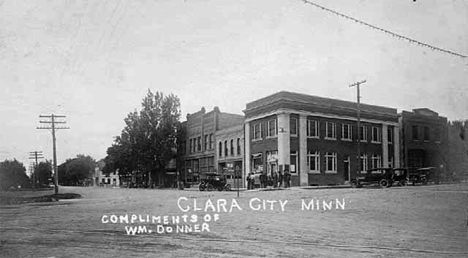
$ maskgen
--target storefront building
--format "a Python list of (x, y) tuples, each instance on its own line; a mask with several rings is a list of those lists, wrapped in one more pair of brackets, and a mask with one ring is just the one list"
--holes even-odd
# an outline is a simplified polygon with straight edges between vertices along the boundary
[[(244, 129), (245, 135), (244, 178), (250, 173), (269, 175), (287, 170), (291, 173), (291, 186), (342, 184), (357, 176), (357, 103), (283, 91), (252, 102), (246, 104)], [(393, 108), (361, 104), (361, 125), (360, 129), (361, 171), (377, 167), (400, 166), (399, 128), (397, 110)]]
[(238, 125), (227, 128), (216, 132), (217, 147), (216, 151), (217, 161), (217, 173), (226, 178), (227, 182), (233, 187), (245, 187), (245, 183), (242, 177), (244, 152), (244, 132), (243, 121), (240, 121)]
[(197, 183), (207, 173), (212, 173), (217, 172), (218, 160), (217, 162), (216, 145), (217, 141), (216, 137), (216, 133), (221, 130), (235, 126), (243, 123), (244, 117), (241, 115), (226, 113), (222, 113), (217, 106), (212, 111), (206, 112), (204, 108), (193, 114), (188, 114), (186, 123), (184, 121), (185, 139), (183, 142), (185, 150), (184, 156), (182, 158), (184, 161), (183, 181), (190, 183)]

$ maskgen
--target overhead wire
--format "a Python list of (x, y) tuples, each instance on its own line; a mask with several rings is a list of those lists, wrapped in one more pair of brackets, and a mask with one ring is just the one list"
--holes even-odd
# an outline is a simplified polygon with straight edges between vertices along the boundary
[(313, 2), (308, 0), (301, 0), (305, 3), (316, 7), (320, 9), (336, 15), (346, 19), (351, 20), (355, 22), (371, 28), (393, 36), (398, 38), (404, 40), (417, 44), (424, 47), (429, 48), (434, 51), (438, 51), (441, 52), (462, 58), (466, 58), (466, 55), (431, 45), (427, 43), (413, 39), (379, 27), (358, 19), (342, 13), (336, 11)]

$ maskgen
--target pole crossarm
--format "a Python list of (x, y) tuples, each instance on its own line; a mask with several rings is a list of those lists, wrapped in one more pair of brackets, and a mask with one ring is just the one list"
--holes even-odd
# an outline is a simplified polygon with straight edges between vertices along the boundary
[(53, 148), (53, 158), (54, 178), (55, 190), (55, 194), (58, 194), (58, 170), (57, 166), (56, 145), (56, 136), (55, 134), (57, 130), (62, 129), (71, 129), (68, 127), (56, 127), (56, 124), (64, 124), (67, 122), (63, 121), (57, 121), (54, 119), (59, 118), (63, 118), (67, 117), (63, 115), (58, 115), (52, 114), (50, 115), (41, 115), (38, 117), (43, 118), (49, 118), (52, 120), (48, 121), (40, 120), (39, 122), (41, 123), (50, 124), (50, 127), (37, 127), (37, 129), (47, 129), (52, 130)]

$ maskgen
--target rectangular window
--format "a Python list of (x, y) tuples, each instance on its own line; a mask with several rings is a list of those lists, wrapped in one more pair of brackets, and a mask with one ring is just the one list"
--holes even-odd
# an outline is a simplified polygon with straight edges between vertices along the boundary
[(309, 151), (307, 155), (307, 165), (309, 169), (309, 172), (314, 173), (320, 173), (320, 156), (319, 152), (313, 152)]
[(307, 120), (307, 137), (315, 138), (319, 138), (319, 124), (317, 120)]
[(262, 124), (260, 123), (258, 123), (253, 125), (253, 140), (257, 140), (262, 139)]
[(209, 137), (208, 139), (209, 135), (205, 135), (204, 140), (204, 147), (205, 149), (203, 150), (208, 150), (209, 147), (208, 143), (209, 145)]
[(297, 119), (295, 118), (290, 118), (290, 135), (293, 136), (297, 136)]
[(367, 154), (363, 154), (362, 156), (361, 154), (361, 161), (360, 165), (361, 173), (365, 173), (368, 168)]
[(198, 149), (196, 150), (201, 151), (201, 136), (197, 138), (197, 143)]
[(435, 138), (435, 142), (440, 142), (441, 140), (441, 133), (439, 128), (436, 128), (434, 133), (435, 135), (434, 134)]
[(336, 124), (333, 122), (326, 122), (326, 138), (324, 139), (336, 139)]
[(291, 151), (290, 154), (290, 172), (293, 173), (297, 173), (298, 169), (297, 165), (298, 163), (298, 158), (297, 151)]
[(425, 126), (424, 129), (424, 141), (428, 141), (430, 140), (429, 133), (429, 127)]
[(381, 128), (373, 126), (372, 128), (371, 141), (373, 143), (380, 143), (381, 141)]
[(391, 144), (393, 143), (393, 129), (392, 127), (388, 127), (387, 134), (388, 143)]
[(337, 171), (337, 153), (332, 153), (328, 152), (325, 154), (326, 166), (326, 173), (336, 173)]
[(419, 136), (418, 127), (417, 125), (413, 125), (412, 128), (412, 139), (415, 140), (419, 140)]
[(267, 124), (267, 137), (272, 137), (276, 136), (277, 132), (276, 127), (276, 119), (272, 119), (274, 120), (269, 120)]
[(373, 168), (380, 168), (382, 167), (381, 160), (381, 156), (376, 154), (373, 154), (371, 158), (372, 169)]
[(189, 139), (189, 153), (192, 153), (193, 144), (192, 139)]
[(367, 131), (367, 127), (365, 126), (360, 126), (360, 138), (361, 142), (367, 142), (367, 135), (368, 135)]
[(352, 128), (350, 124), (342, 124), (342, 138), (340, 139), (350, 141), (352, 140), (352, 131), (351, 127)]

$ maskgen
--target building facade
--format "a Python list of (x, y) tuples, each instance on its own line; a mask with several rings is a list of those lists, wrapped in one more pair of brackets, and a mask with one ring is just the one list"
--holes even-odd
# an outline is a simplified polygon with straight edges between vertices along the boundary
[(193, 114), (188, 114), (185, 124), (185, 154), (183, 158), (185, 162), (183, 179), (185, 182), (194, 183), (199, 182), (200, 178), (204, 178), (204, 174), (212, 172), (217, 172), (217, 168), (216, 139), (216, 133), (221, 130), (242, 124), (244, 119), (242, 115), (239, 115), (221, 112), (217, 106), (212, 111), (206, 112), (205, 107)]
[[(245, 110), (245, 122), (244, 126), (245, 134), (244, 179), (249, 172), (270, 175), (279, 171), (283, 172), (287, 169), (291, 174), (291, 185), (296, 186), (333, 184), (343, 184), (358, 174), (357, 167), (357, 103), (282, 91), (258, 100), (248, 103)], [(399, 128), (397, 110), (392, 108), (361, 104), (360, 148), (361, 152), (360, 166), (362, 171), (374, 167), (400, 166)]]
[(237, 125), (217, 131), (215, 135), (217, 144), (216, 152), (217, 160), (217, 173), (226, 177), (228, 183), (233, 187), (245, 187), (244, 181), (242, 178), (244, 151), (244, 132), (243, 121)]
[(416, 167), (430, 167), (447, 168), (447, 162), (445, 156), (448, 150), (448, 126), (446, 117), (439, 116), (438, 113), (426, 108), (421, 108), (419, 109), (415, 109), (411, 112), (405, 111), (399, 114), (399, 122), (401, 130), (401, 159), (403, 166), (411, 168)]

